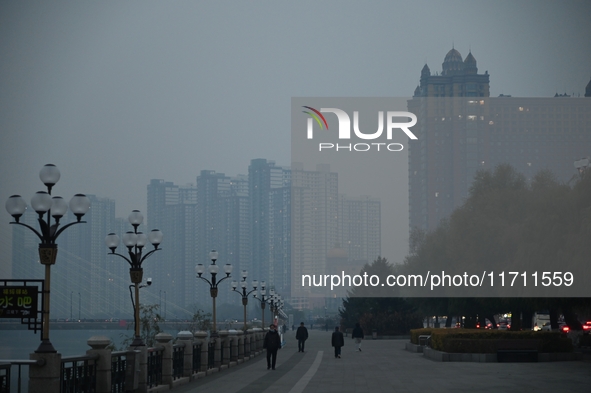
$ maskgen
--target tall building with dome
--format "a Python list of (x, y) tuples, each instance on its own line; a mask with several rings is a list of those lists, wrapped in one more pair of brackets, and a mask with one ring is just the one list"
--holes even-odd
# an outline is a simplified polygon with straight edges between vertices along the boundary
[(409, 227), (432, 231), (459, 206), (466, 200), (475, 173), (480, 169), (493, 169), (500, 164), (510, 164), (529, 180), (543, 168), (553, 172), (559, 181), (568, 183), (576, 173), (573, 163), (581, 158), (591, 156), (591, 98), (591, 82), (587, 84), (585, 98), (549, 93), (548, 97), (513, 97), (505, 95), (490, 97), (488, 70), (479, 75), (476, 59), (470, 51), (464, 60), (458, 50), (452, 48), (446, 55), (440, 72), (433, 74), (426, 63), (421, 71), (419, 82), (412, 99), (408, 101), (408, 109), (417, 116), (418, 121), (413, 130), (418, 139), (409, 142)]
[(470, 51), (464, 60), (458, 50), (452, 48), (446, 55), (442, 67), (442, 72), (432, 75), (429, 67), (426, 63), (421, 71), (420, 83), (415, 90), (414, 97), (489, 97), (489, 75), (487, 70), (484, 74), (478, 74), (477, 61)]

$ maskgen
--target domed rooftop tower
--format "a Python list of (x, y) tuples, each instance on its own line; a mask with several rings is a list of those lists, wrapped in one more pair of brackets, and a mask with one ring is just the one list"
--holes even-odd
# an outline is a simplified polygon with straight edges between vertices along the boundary
[(471, 52), (471, 50), (464, 60), (459, 51), (452, 47), (447, 53), (442, 64), (442, 73), (432, 73), (428, 65), (424, 65), (421, 71), (419, 86), (415, 90), (413, 97), (489, 97), (489, 75), (487, 70), (482, 74), (478, 74), (477, 61)]
[(461, 54), (453, 47), (446, 55), (444, 61), (442, 64), (443, 73), (442, 71), (442, 76), (449, 76), (463, 73), (464, 69), (464, 63)]
[(432, 75), (429, 68), (427, 64), (426, 63), (421, 71), (421, 78), (426, 78)]
[(474, 75), (477, 74), (478, 69), (477, 68), (477, 62), (476, 60), (470, 51), (465, 60), (464, 61), (464, 70), (466, 74), (470, 74)]

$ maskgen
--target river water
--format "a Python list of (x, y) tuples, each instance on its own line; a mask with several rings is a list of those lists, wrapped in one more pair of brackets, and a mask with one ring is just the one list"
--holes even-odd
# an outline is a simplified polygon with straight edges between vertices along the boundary
[[(87, 343), (88, 339), (93, 336), (104, 336), (110, 339), (118, 348), (122, 348), (121, 342), (127, 337), (133, 335), (133, 330), (117, 329), (110, 330), (106, 329), (84, 329), (68, 330), (57, 329), (49, 331), (49, 337), (55, 349), (64, 356), (84, 355), (90, 348)], [(41, 340), (39, 332), (35, 333), (31, 330), (0, 330), (0, 360), (5, 359), (29, 359), (29, 354), (35, 351), (41, 342)], [(174, 329), (163, 329), (168, 333), (175, 337), (179, 330)]]
[[(91, 349), (87, 344), (87, 340), (93, 336), (105, 336), (109, 338), (120, 348), (122, 339), (121, 335), (132, 335), (134, 331), (118, 330), (83, 330), (56, 330), (50, 331), (50, 340), (56, 350), (64, 356), (84, 355), (87, 350)], [(29, 354), (35, 351), (40, 343), (40, 333), (36, 333), (28, 330), (0, 330), (0, 360), (5, 359), (29, 359)]]

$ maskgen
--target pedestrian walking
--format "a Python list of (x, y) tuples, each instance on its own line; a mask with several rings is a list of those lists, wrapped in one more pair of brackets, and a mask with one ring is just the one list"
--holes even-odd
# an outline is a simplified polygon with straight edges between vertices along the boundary
[(271, 369), (275, 371), (277, 352), (281, 347), (281, 339), (279, 334), (277, 330), (277, 326), (271, 323), (269, 330), (265, 336), (263, 344), (263, 348), (267, 350), (267, 370)]
[(352, 332), (352, 337), (357, 345), (358, 351), (362, 351), (361, 348), (361, 344), (362, 340), (364, 337), (364, 333), (359, 323), (356, 323), (355, 327)]
[(337, 326), (336, 325), (335, 330), (332, 334), (332, 345), (334, 348), (335, 354), (335, 358), (341, 358), (341, 347), (344, 346), (344, 338), (343, 333), (339, 331), (339, 327)]
[(306, 327), (304, 326), (304, 322), (301, 322), (296, 332), (296, 338), (298, 341), (298, 352), (304, 352), (305, 342), (307, 340), (308, 336), (308, 331)]

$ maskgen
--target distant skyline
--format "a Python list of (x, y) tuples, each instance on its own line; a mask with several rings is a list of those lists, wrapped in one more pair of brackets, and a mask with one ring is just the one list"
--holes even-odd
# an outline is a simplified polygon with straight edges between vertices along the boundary
[[(395, 2), (385, 0), (364, 2), (340, 1), (283, 3), (193, 2), (79, 2), (0, 2), (0, 199), (3, 204), (10, 195), (21, 194), (28, 202), (35, 191), (44, 189), (37, 175), (43, 164), (55, 163), (63, 174), (54, 191), (68, 200), (77, 192), (115, 199), (117, 217), (126, 217), (132, 209), (146, 210), (146, 188), (151, 179), (162, 179), (179, 184), (193, 183), (201, 170), (213, 170), (229, 175), (246, 174), (251, 158), (264, 158), (290, 166), (290, 97), (410, 97), (418, 83), (421, 69), (426, 62), (433, 73), (440, 72), (443, 58), (453, 45), (464, 57), (470, 50), (478, 62), (479, 71), (489, 71), (491, 98), (503, 93), (515, 96), (549, 97), (557, 93), (582, 94), (591, 77), (590, 16), (591, 4), (587, 1), (431, 1)], [(10, 215), (0, 213), (0, 245), (5, 252), (0, 259), (0, 278), (10, 275)], [(407, 168), (399, 167), (393, 176), (406, 176)]]

